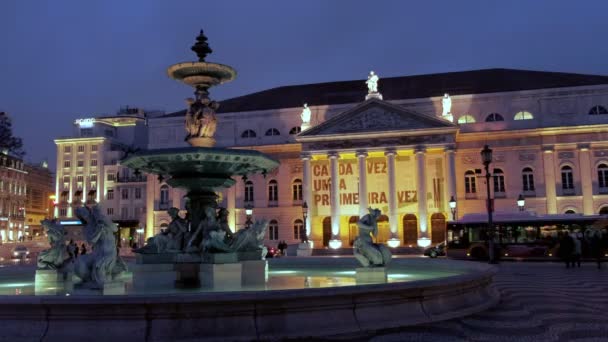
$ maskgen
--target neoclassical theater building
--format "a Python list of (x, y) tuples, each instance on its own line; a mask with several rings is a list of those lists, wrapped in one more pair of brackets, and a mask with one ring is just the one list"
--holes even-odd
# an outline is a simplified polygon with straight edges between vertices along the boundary
[[(456, 200), (456, 218), (469, 213), (486, 213), (486, 184), (480, 152), (486, 144), (493, 150), (491, 190), (495, 212), (518, 212), (517, 197), (525, 196), (525, 210), (536, 215), (570, 213), (578, 215), (593, 215), (608, 210), (608, 77), (602, 76), (504, 69), (490, 69), (427, 75), (381, 78), (378, 83), (378, 93), (371, 92), (363, 80), (279, 87), (223, 101), (218, 113), (217, 146), (259, 150), (280, 161), (280, 167), (274, 173), (237, 180), (236, 186), (220, 194), (221, 205), (229, 208), (231, 225), (239, 229), (246, 224), (245, 207), (252, 206), (254, 220), (264, 218), (270, 221), (268, 235), (269, 245), (284, 239), (289, 243), (298, 242), (301, 229), (305, 229), (315, 248), (350, 247), (357, 233), (356, 222), (370, 207), (382, 209), (378, 240), (402, 246), (423, 246), (445, 240), (446, 222), (453, 219), (449, 204), (451, 196)], [(170, 206), (184, 207), (183, 193), (149, 176), (147, 190), (146, 234), (151, 235), (170, 221), (164, 210)], [(148, 149), (183, 146), (185, 110), (148, 120)], [(302, 205), (306, 201), (309, 217), (304, 221)]]

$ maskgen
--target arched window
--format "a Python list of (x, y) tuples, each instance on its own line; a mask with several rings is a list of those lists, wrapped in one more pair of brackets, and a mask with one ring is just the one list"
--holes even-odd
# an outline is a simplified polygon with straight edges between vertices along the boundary
[(303, 233), (303, 229), (305, 229), (303, 225), (303, 221), (299, 219), (298, 219), (294, 221), (294, 227), (293, 225), (294, 233), (294, 240), (300, 240), (301, 237), (304, 232)]
[(160, 187), (160, 204), (163, 205), (167, 205), (169, 201), (169, 189), (168, 185), (165, 184)]
[(562, 189), (567, 190), (572, 190), (574, 189), (573, 176), (573, 172), (572, 167), (571, 167), (567, 165), (561, 168), (562, 188)]
[(475, 194), (476, 192), (476, 179), (474, 171), (470, 170), (469, 170), (465, 172), (465, 193), (470, 194)]
[(279, 130), (275, 128), (271, 128), (267, 130), (265, 134), (267, 136), (279, 136), (280, 134)]
[(244, 193), (244, 201), (247, 202), (253, 202), (254, 200), (254, 189), (253, 182), (251, 181), (247, 181), (245, 182)]
[(301, 131), (301, 127), (299, 126), (295, 126), (294, 128), (293, 126), (289, 132), (290, 136), (291, 135), (299, 134)]
[(270, 202), (274, 202), (278, 201), (278, 184), (276, 180), (271, 180), (268, 184), (268, 199)]
[(514, 120), (530, 120), (534, 118), (532, 114), (529, 112), (525, 111), (521, 111), (517, 113), (516, 113), (514, 117)]
[(464, 124), (475, 123), (476, 121), (474, 117), (470, 115), (466, 114), (461, 116), (458, 118), (458, 124)]
[(278, 228), (278, 224), (277, 220), (271, 220), (268, 227), (269, 236), (269, 240), (277, 240), (279, 239)]
[(608, 189), (608, 166), (605, 164), (600, 164), (597, 169), (598, 179), (598, 184), (601, 193), (605, 193)]
[(571, 209), (566, 210), (564, 213), (567, 214), (576, 214), (575, 210)]
[(505, 187), (504, 174), (502, 170), (500, 169), (494, 169), (493, 175), (494, 183), (494, 190), (495, 194), (498, 193), (504, 193), (505, 191)]
[(241, 138), (255, 138), (257, 136), (255, 132), (256, 131), (250, 130), (252, 129), (247, 129), (241, 134)]
[(604, 207), (600, 208), (599, 213), (601, 215), (608, 215), (608, 206), (602, 206)]
[(485, 121), (488, 122), (493, 122), (504, 121), (504, 119), (500, 114), (496, 113), (492, 113), (487, 116)]
[(522, 170), (523, 186), (523, 191), (526, 192), (531, 191), (535, 191), (534, 178), (533, 171), (531, 168), (527, 167)]
[(594, 105), (589, 111), (589, 115), (597, 115), (608, 114), (608, 110), (604, 107), (599, 105)]
[(300, 179), (296, 179), (292, 184), (292, 188), (293, 200), (296, 201), (301, 201), (302, 199), (302, 182)]

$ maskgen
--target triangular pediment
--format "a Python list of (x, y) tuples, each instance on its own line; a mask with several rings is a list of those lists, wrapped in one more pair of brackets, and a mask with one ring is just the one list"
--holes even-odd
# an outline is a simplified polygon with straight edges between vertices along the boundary
[(453, 123), (443, 119), (423, 114), (377, 99), (370, 99), (320, 124), (301, 133), (299, 137), (308, 137), (368, 133), (376, 133), (384, 131), (434, 130), (443, 128), (452, 129), (456, 127)]

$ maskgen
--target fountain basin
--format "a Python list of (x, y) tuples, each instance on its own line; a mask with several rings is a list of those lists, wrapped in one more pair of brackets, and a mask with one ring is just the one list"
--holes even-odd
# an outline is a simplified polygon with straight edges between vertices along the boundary
[[(395, 259), (390, 268), (392, 275), (403, 274), (409, 270), (443, 270), (454, 275), (414, 281), (399, 281), (382, 284), (262, 291), (206, 292), (189, 292), (116, 296), (3, 296), (0, 302), (0, 321), (3, 325), (3, 336), (17, 340), (56, 340), (86, 334), (89, 341), (126, 340), (173, 341), (207, 340), (240, 340), (319, 337), (364, 336), (378, 330), (409, 326), (464, 316), (490, 308), (498, 302), (499, 296), (491, 285), (495, 270), (491, 265), (445, 260), (411, 259)], [(271, 262), (271, 269), (305, 274), (325, 265), (343, 265), (342, 269), (354, 270), (356, 264), (352, 258), (335, 259), (323, 258), (286, 258)], [(327, 271), (337, 276), (339, 271)], [(104, 334), (90, 333), (97, 331)]]
[(236, 72), (232, 67), (218, 63), (202, 62), (185, 62), (176, 64), (169, 67), (167, 71), (169, 77), (183, 82), (192, 86), (202, 86), (206, 88), (231, 81), (236, 78)]

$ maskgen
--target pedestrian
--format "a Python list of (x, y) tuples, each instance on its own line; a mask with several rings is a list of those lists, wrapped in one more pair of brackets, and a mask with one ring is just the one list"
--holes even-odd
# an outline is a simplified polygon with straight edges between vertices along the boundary
[(87, 253), (87, 249), (85, 243), (82, 243), (81, 248), (80, 250), (82, 255), (85, 255)]
[(70, 259), (72, 260), (75, 258), (74, 254), (75, 250), (74, 249), (74, 245), (75, 245), (72, 239), (71, 239), (66, 247), (67, 252)]
[(582, 243), (580, 235), (576, 234), (573, 233), (571, 237), (573, 241), (573, 247), (574, 245), (572, 256), (572, 267), (575, 267), (575, 262), (580, 269), (581, 263), (582, 247)]
[(78, 257), (79, 253), (79, 248), (77, 244), (75, 242), (74, 244), (74, 255), (75, 259)]
[(278, 247), (280, 251), (281, 256), (284, 256), (285, 254), (285, 250), (287, 246), (286, 242), (284, 240), (279, 242)]
[(591, 248), (591, 253), (592, 257), (596, 260), (598, 270), (599, 269), (601, 269), (602, 249), (602, 240), (600, 236), (601, 235), (599, 231), (596, 231), (594, 235), (592, 237), (590, 242)]
[(568, 233), (564, 233), (560, 241), (558, 253), (559, 257), (566, 263), (566, 268), (569, 268), (571, 262), (572, 256), (574, 249), (574, 243), (572, 238)]

